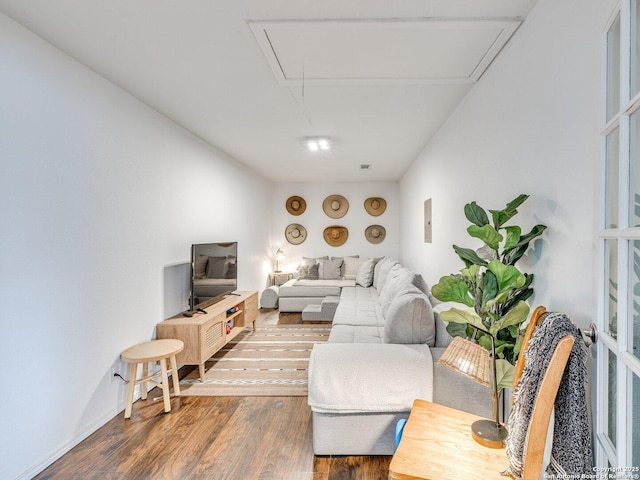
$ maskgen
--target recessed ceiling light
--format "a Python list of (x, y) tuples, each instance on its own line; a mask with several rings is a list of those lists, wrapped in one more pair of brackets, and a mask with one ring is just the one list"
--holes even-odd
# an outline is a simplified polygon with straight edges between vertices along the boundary
[(318, 138), (314, 139), (310, 139), (306, 142), (308, 150), (315, 152), (321, 150), (325, 151), (331, 149), (330, 141), (326, 138)]

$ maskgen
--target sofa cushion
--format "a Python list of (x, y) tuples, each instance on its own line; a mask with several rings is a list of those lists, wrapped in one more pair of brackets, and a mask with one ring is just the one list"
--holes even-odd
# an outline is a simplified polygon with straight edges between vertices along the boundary
[[(330, 258), (331, 260), (335, 260), (342, 259), (343, 261), (342, 266), (341, 264), (340, 278), (345, 278), (345, 262), (347, 258), (351, 259), (355, 259), (359, 258), (359, 255), (353, 255), (351, 256), (339, 257), (335, 257), (331, 256)], [(351, 278), (349, 279), (355, 280), (355, 277)]]
[(346, 279), (356, 280), (356, 279), (360, 265), (367, 259), (356, 257), (343, 257), (343, 278)]
[(382, 312), (385, 317), (392, 301), (404, 285), (410, 284), (418, 288), (423, 293), (428, 296), (430, 295), (428, 286), (421, 275), (413, 272), (405, 267), (403, 267), (398, 264), (392, 268), (388, 276), (387, 282), (381, 292), (379, 292), (379, 299)]
[(327, 412), (341, 414), (352, 412), (374, 412), (409, 411), (413, 402), (416, 398), (432, 399), (433, 366), (430, 348), (425, 345), (394, 345), (390, 344), (372, 345), (343, 345), (332, 343), (321, 343), (313, 347), (309, 364), (309, 389), (308, 402), (313, 412)]
[(373, 286), (380, 292), (387, 280), (388, 275), (390, 271), (397, 263), (396, 261), (388, 257), (384, 257), (376, 266), (374, 270), (374, 281)]
[(430, 294), (429, 295), (430, 302), (434, 311), (434, 315), (436, 332), (435, 347), (446, 347), (452, 342), (453, 338), (446, 330), (447, 322), (443, 321), (440, 316), (438, 312), (443, 307), (436, 308), (444, 303), (437, 299)]
[(343, 262), (343, 258), (339, 258), (332, 260), (318, 259), (319, 267), (319, 278), (323, 280), (337, 280), (341, 279), (341, 267)]
[[(281, 297), (309, 297), (324, 298), (325, 296), (336, 295), (340, 295), (340, 292), (343, 285), (352, 285), (356, 282), (350, 281), (341, 281), (325, 282), (318, 280), (297, 280), (293, 279), (280, 286), (279, 295)], [(319, 301), (315, 303), (320, 303)]]
[(319, 264), (315, 264), (310, 266), (306, 265), (302, 265), (298, 266), (297, 271), (297, 278), (301, 280), (305, 279), (306, 280), (319, 280)]
[(413, 273), (409, 269), (398, 264), (396, 264), (391, 269), (387, 277), (387, 279), (383, 287), (379, 291), (379, 300), (382, 308), (382, 312), (385, 316), (392, 300), (404, 285), (410, 283), (411, 277)]
[(302, 257), (301, 265), (307, 266), (311, 266), (317, 263), (318, 260), (328, 260), (329, 258), (328, 256), (325, 256), (321, 257), (314, 258), (306, 257)]
[(359, 267), (356, 278), (356, 283), (363, 287), (371, 287), (373, 284), (374, 270), (375, 264), (373, 258), (366, 259)]
[(369, 326), (384, 327), (384, 319), (381, 313), (379, 305), (377, 301), (377, 292), (375, 289), (356, 286), (357, 287), (343, 287), (338, 306), (333, 321), (333, 325)]
[(381, 344), (383, 341), (384, 327), (380, 326), (362, 325), (333, 325), (330, 331), (328, 342), (331, 343), (351, 343), (355, 344), (372, 343)]
[(393, 299), (385, 316), (384, 333), (383, 339), (385, 343), (392, 343), (411, 344), (424, 343), (434, 347), (436, 335), (436, 330), (434, 316), (428, 297), (418, 288), (410, 284), (404, 284)]

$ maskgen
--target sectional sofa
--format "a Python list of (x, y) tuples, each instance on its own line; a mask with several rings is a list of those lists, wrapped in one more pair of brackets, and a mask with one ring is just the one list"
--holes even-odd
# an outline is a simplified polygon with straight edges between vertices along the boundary
[(376, 262), (374, 258), (362, 261), (353, 284), (340, 287), (339, 297), (328, 342), (314, 346), (310, 359), (308, 402), (312, 410), (314, 454), (319, 455), (392, 455), (395, 449), (395, 425), (399, 419), (408, 417), (414, 399), (422, 398), (483, 416), (491, 417), (491, 397), (487, 389), (436, 363), (451, 339), (445, 329), (445, 324), (433, 312), (433, 301), (423, 277), (386, 257)]

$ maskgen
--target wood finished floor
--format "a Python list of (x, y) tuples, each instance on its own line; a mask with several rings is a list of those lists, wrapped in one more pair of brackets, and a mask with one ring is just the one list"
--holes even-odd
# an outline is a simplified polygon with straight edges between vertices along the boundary
[[(337, 457), (317, 457), (313, 455), (312, 446), (311, 414), (306, 397), (180, 397), (171, 399), (172, 411), (168, 414), (164, 414), (162, 402), (139, 401), (134, 404), (132, 418), (125, 421), (121, 413), (42, 472), (34, 479), (97, 480), (163, 479), (170, 480), (275, 480), (387, 480), (390, 457), (383, 456)], [(277, 311), (260, 311), (258, 324), (300, 323), (300, 314), (278, 315)], [(149, 398), (160, 396), (159, 389), (149, 393)], [(181, 375), (185, 374), (191, 367), (183, 367)]]

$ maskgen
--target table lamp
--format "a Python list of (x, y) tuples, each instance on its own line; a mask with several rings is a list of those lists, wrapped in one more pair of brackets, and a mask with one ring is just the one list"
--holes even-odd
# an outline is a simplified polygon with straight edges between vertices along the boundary
[[(476, 342), (459, 336), (455, 337), (440, 359), (440, 363), (460, 373), (485, 386), (492, 388), (494, 420), (484, 419), (474, 422), (471, 427), (473, 440), (486, 447), (491, 448), (503, 448), (508, 433), (506, 427), (500, 423), (496, 369), (495, 340), (491, 334), (483, 331), (491, 338), (492, 346), (492, 354)], [(493, 376), (490, 382), (489, 373)], [(491, 365), (488, 364), (491, 358)]]
[(276, 268), (274, 272), (275, 273), (281, 273), (281, 271), (279, 269), (279, 263), (278, 265), (279, 260), (285, 257), (284, 251), (280, 248), (277, 249), (275, 257), (276, 259)]

